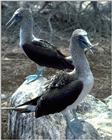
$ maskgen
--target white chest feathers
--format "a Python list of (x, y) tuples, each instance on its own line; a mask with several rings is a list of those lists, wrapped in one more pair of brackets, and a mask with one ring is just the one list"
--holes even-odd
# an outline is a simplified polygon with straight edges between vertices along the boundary
[(83, 88), (80, 94), (76, 100), (75, 102), (74, 100), (74, 102), (71, 106), (67, 107), (71, 110), (72, 109), (76, 109), (77, 105), (80, 104), (81, 100), (82, 102), (83, 100), (87, 95), (88, 94), (89, 94), (93, 87), (94, 83), (94, 78), (92, 74), (89, 74), (91, 75), (87, 75), (89, 76), (85, 78), (83, 77), (79, 78), (83, 83)]

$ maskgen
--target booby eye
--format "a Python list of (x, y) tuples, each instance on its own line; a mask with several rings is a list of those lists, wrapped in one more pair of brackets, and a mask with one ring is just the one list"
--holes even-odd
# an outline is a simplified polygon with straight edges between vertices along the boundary
[(15, 16), (16, 20), (18, 20), (22, 19), (22, 16), (20, 14), (16, 14)]
[[(84, 36), (82, 36), (81, 35), (78, 37), (79, 43), (81, 48), (83, 48), (83, 49), (87, 47), (87, 43), (85, 39)], [(86, 36), (86, 35), (85, 35)]]
[(87, 43), (84, 37), (80, 35), (78, 39), (79, 39), (79, 42), (81, 42), (85, 44), (86, 46)]

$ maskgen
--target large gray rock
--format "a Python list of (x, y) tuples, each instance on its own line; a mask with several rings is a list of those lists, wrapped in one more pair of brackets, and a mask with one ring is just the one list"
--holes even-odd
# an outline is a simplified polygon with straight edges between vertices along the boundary
[[(99, 100), (90, 95), (88, 95), (82, 103), (78, 106), (77, 111), (77, 115), (79, 119), (79, 120), (76, 121), (76, 125), (75, 126), (74, 131), (76, 134), (75, 138), (67, 126), (66, 120), (63, 115), (62, 113), (58, 113), (51, 115), (46, 116), (39, 118), (36, 119), (34, 113), (27, 114), (14, 111), (10, 111), (9, 114), (8, 121), (9, 135), (11, 139), (40, 139), (91, 139), (100, 139), (105, 138), (111, 139), (112, 137), (112, 132), (111, 128), (112, 124), (112, 114), (107, 105)], [(42, 94), (44, 90), (44, 84), (48, 80), (44, 78), (40, 78), (40, 79), (29, 84), (26, 84), (26, 81), (22, 84), (12, 96), (10, 101), (10, 105), (13, 106), (18, 105), (35, 97), (38, 95)], [(81, 127), (80, 132), (78, 132), (78, 127), (79, 123)]]
[(98, 132), (101, 138), (108, 139), (106, 138), (112, 139), (112, 111), (109, 107), (110, 103), (112, 103), (112, 97), (110, 96), (108, 97), (108, 101), (106, 100), (107, 102), (106, 103), (101, 101), (98, 99), (90, 95), (88, 95), (85, 99), (85, 101), (84, 101), (79, 105), (77, 110), (78, 110), (80, 118), (91, 124)]
[(110, 96), (105, 99), (104, 100), (104, 101), (107, 105), (110, 110), (112, 110), (112, 95)]

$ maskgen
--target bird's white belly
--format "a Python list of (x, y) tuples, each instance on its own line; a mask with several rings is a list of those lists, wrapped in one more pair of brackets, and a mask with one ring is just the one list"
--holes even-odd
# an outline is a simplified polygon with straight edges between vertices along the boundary
[(89, 92), (90, 94), (90, 92), (92, 89), (94, 84), (94, 80), (93, 77), (88, 77), (87, 80), (86, 79), (83, 83), (83, 89), (79, 96), (76, 100), (77, 101), (73, 101), (75, 102), (71, 105), (70, 106), (69, 105), (67, 109), (73, 110), (71, 109), (76, 109), (77, 105), (86, 97)]

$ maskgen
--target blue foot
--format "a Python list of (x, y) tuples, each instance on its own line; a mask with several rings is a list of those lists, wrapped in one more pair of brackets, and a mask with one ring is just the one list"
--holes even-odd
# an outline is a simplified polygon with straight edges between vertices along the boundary
[(43, 76), (43, 69), (39, 69), (41, 70), (37, 70), (36, 74), (27, 76), (25, 79), (27, 80), (27, 84), (28, 84), (34, 81), (39, 79), (39, 78)]
[(39, 77), (39, 76), (35, 74), (36, 75), (30, 75), (25, 78), (27, 80), (27, 84), (28, 84), (38, 79)]
[(84, 133), (83, 129), (83, 125), (82, 125), (80, 120), (75, 119), (71, 120), (69, 123), (68, 121), (68, 126), (71, 132), (75, 139), (77, 139)]

